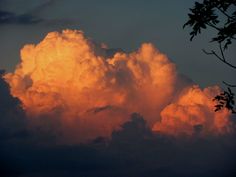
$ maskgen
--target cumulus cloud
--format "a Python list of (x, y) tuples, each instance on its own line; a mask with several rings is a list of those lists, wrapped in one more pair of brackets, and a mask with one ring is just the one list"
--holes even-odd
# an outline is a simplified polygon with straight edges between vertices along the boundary
[(151, 177), (181, 176), (204, 177), (215, 176), (220, 177), (235, 174), (234, 166), (236, 157), (234, 125), (227, 110), (215, 113), (212, 98), (221, 91), (218, 86), (209, 87), (202, 89), (185, 76), (178, 73), (175, 64), (150, 43), (145, 43), (136, 51), (127, 53), (119, 49), (109, 49), (108, 45), (95, 43), (81, 31), (73, 30), (65, 30), (61, 32), (51, 32), (38, 44), (26, 44), (21, 51), (21, 60), (14, 72), (10, 73), (1, 72), (0, 83), (0, 171), (2, 176), (20, 176), (24, 177), (33, 176), (65, 176), (128, 177), (132, 176)]
[(38, 124), (43, 117), (50, 121), (57, 132), (59, 132), (61, 139), (74, 143), (93, 139), (99, 136), (110, 137), (113, 131), (120, 129), (120, 125), (129, 120), (129, 115), (134, 112), (140, 113), (145, 119), (149, 127), (156, 131), (177, 135), (183, 133), (190, 135), (194, 133), (196, 128), (203, 129), (202, 133), (224, 133), (229, 132), (231, 125), (229, 118), (229, 113), (225, 110), (216, 114), (213, 110), (214, 103), (212, 101), (212, 97), (220, 91), (219, 87), (210, 87), (202, 90), (197, 86), (195, 86), (184, 77), (177, 72), (175, 64), (171, 61), (153, 45), (149, 43), (145, 43), (136, 51), (130, 53), (126, 53), (121, 50), (111, 50), (104, 44), (98, 44), (86, 37), (82, 31), (74, 30), (65, 30), (61, 32), (51, 32), (38, 44), (28, 44), (23, 47), (21, 51), (21, 61), (13, 73), (7, 73), (4, 77), (10, 86), (12, 95), (20, 100), (23, 108), (34, 124)]
[(229, 118), (230, 114), (226, 109), (220, 112), (212, 112), (215, 103), (211, 100), (214, 96), (220, 93), (220, 90), (218, 86), (213, 87), (209, 87), (202, 90), (196, 85), (193, 86), (185, 89), (178, 97), (177, 99), (167, 106), (162, 110), (161, 115), (162, 120), (156, 123), (153, 127), (153, 131), (158, 131), (163, 132), (174, 135), (184, 134), (191, 135), (195, 133), (200, 133), (204, 135), (207, 134), (221, 134), (227, 132), (233, 132), (233, 125)]

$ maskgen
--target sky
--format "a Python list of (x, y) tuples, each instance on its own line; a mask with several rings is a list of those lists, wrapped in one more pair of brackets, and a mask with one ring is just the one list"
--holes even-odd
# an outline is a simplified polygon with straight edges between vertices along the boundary
[[(209, 42), (216, 32), (207, 30), (190, 42), (189, 29), (183, 29), (183, 24), (187, 21), (189, 10), (194, 4), (193, 0), (172, 1), (168, 0), (98, 0), (0, 0), (0, 49), (1, 53), (0, 72), (0, 177), (47, 177), (51, 176), (66, 177), (188, 177), (226, 177), (236, 175), (236, 140), (235, 115), (225, 108), (219, 111), (214, 111), (216, 103), (212, 99), (222, 91), (222, 81), (235, 82), (235, 71), (214, 58), (203, 53), (202, 49), (210, 50), (216, 49), (216, 45)], [(232, 44), (225, 54), (234, 64), (236, 44)]]
[[(0, 68), (11, 72), (19, 61), (19, 50), (26, 44), (31, 43), (35, 44), (42, 40), (48, 32), (55, 31), (59, 31), (63, 29), (78, 29), (84, 31), (86, 35), (96, 41), (105, 43), (111, 48), (121, 48), (125, 51), (134, 51), (144, 42), (150, 42), (156, 45), (157, 48), (167, 55), (171, 60), (175, 62), (180, 72), (188, 76), (195, 82), (203, 86), (221, 84), (223, 80), (229, 82), (233, 82), (235, 73), (233, 69), (223, 64), (214, 57), (205, 55), (201, 49), (211, 50), (217, 47), (209, 42), (215, 33), (211, 30), (205, 31), (192, 42), (190, 42), (189, 29), (182, 29), (183, 25), (188, 19), (187, 15), (194, 2), (193, 0), (173, 1), (155, 0), (143, 1), (145, 0), (127, 1), (112, 1), (108, 0), (96, 1), (88, 0), (90, 1), (72, 0), (67, 1), (59, 0), (33, 0), (0, 0), (0, 10), (14, 14), (15, 19), (6, 21), (1, 20), (0, 29), (1, 38), (0, 45), (1, 55)], [(235, 46), (234, 44), (226, 54), (230, 61), (234, 59), (235, 53)]]

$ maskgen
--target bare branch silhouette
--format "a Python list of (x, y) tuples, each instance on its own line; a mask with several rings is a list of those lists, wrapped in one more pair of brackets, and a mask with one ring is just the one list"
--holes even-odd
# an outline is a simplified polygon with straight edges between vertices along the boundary
[(224, 84), (229, 87), (236, 87), (236, 85), (233, 85), (228, 83), (224, 81), (223, 82)]

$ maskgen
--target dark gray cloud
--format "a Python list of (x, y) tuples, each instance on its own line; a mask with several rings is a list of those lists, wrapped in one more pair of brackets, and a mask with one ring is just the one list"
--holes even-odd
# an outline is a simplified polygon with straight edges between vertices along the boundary
[[(1, 4), (3, 4), (0, 10), (0, 24), (14, 24), (27, 25), (36, 24), (44, 21), (44, 19), (40, 17), (39, 16), (42, 11), (46, 8), (52, 6), (55, 0), (48, 0), (29, 10), (28, 11), (21, 14), (18, 14), (14, 12), (6, 11), (8, 10), (3, 10), (4, 8), (4, 4), (0, 1)], [(15, 1), (11, 2), (14, 3), (14, 2)]]
[(20, 103), (18, 99), (12, 97), (10, 93), (9, 88), (6, 82), (3, 80), (2, 75), (5, 72), (2, 70), (0, 70), (0, 114), (1, 112), (0, 119), (0, 141), (10, 140), (18, 137), (24, 134), (26, 119), (25, 120), (25, 115), (19, 103)]
[(6, 176), (4, 175), (9, 175), (9, 173), (15, 173), (16, 168), (12, 168), (11, 164), (8, 167), (8, 162), (12, 161), (10, 160), (12, 159), (5, 158), (5, 154), (3, 150), (5, 148), (9, 148), (11, 143), (13, 142), (17, 142), (18, 140), (22, 141), (22, 137), (24, 139), (27, 135), (26, 126), (25, 122), (26, 124), (25, 116), (23, 111), (19, 105), (19, 101), (11, 96), (9, 90), (7, 83), (3, 80), (2, 75), (5, 72), (2, 70), (0, 70), (0, 171), (1, 175)]
[(87, 177), (91, 176), (102, 177), (158, 177), (200, 177), (219, 177), (232, 176), (235, 172), (236, 154), (235, 150), (236, 148), (235, 135), (230, 135), (218, 137), (206, 137), (202, 138), (197, 136), (190, 139), (185, 137), (178, 138), (178, 139), (159, 134), (153, 134), (146, 124), (145, 120), (138, 113), (133, 113), (129, 121), (123, 124), (121, 129), (114, 132), (110, 140), (100, 137), (90, 143), (74, 145), (57, 145), (53, 143), (45, 145), (31, 141), (26, 143), (24, 135), (21, 141), (16, 141), (6, 142), (0, 145), (1, 169), (3, 176), (37, 177), (42, 176), (46, 177), (53, 176), (64, 177), (68, 176), (73, 177), (82, 176)]
[(112, 106), (110, 105), (105, 105), (107, 106), (97, 107), (93, 108), (87, 111), (87, 112), (91, 112), (95, 114), (100, 112), (103, 111), (107, 110), (112, 109)]
[(25, 14), (18, 15), (14, 13), (6, 11), (0, 11), (0, 24), (19, 24), (24, 25), (31, 24), (35, 24), (43, 21), (44, 20), (40, 18), (32, 15), (32, 14), (25, 13)]

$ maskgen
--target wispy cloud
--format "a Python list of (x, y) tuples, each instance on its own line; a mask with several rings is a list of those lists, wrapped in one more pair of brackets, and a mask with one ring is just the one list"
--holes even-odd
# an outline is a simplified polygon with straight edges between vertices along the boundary
[(40, 13), (46, 8), (54, 4), (55, 0), (47, 0), (39, 5), (23, 13), (19, 14), (6, 10), (4, 10), (4, 4), (3, 6), (0, 10), (0, 25), (3, 24), (11, 24), (28, 25), (35, 24), (43, 22), (46, 19), (44, 19), (40, 17)]

